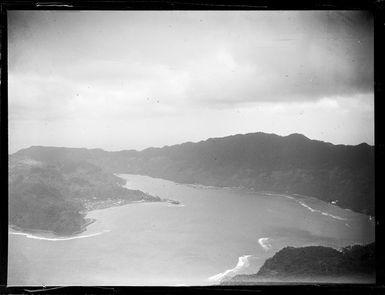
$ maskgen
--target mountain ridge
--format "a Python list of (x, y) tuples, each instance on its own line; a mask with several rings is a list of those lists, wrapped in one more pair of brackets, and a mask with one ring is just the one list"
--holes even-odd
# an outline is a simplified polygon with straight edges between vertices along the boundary
[(21, 150), (11, 155), (11, 159), (29, 158), (48, 161), (85, 160), (112, 173), (125, 173), (146, 175), (169, 180), (180, 183), (209, 185), (221, 187), (228, 186), (236, 186), (259, 191), (273, 191), (278, 193), (299, 194), (315, 197), (328, 202), (333, 201), (342, 207), (366, 214), (374, 215), (374, 147), (367, 144), (351, 145), (335, 145), (331, 143), (310, 139), (303, 135), (296, 133), (286, 136), (256, 132), (257, 133), (238, 134), (224, 137), (212, 138), (194, 143), (190, 142), (156, 148), (148, 148), (141, 151), (131, 150), (114, 151), (110, 152), (99, 149), (49, 147), (36, 146)]
[(248, 133), (238, 133), (233, 135), (229, 135), (217, 137), (210, 137), (206, 139), (197, 141), (188, 141), (171, 145), (166, 145), (159, 147), (149, 147), (141, 149), (133, 149), (113, 150), (109, 150), (101, 148), (74, 147), (58, 146), (35, 145), (29, 146), (31, 147), (22, 148), (8, 155), (13, 155), (20, 152), (33, 148), (56, 148), (71, 149), (75, 149), (93, 151), (100, 151), (113, 153), (128, 152), (142, 152), (149, 149), (161, 149), (173, 146), (178, 146), (188, 144), (193, 144), (202, 143), (211, 140), (228, 138), (238, 136), (243, 136), (260, 134), (277, 136), (282, 138), (295, 137), (299, 136), (308, 140), (328, 144), (335, 146), (340, 146), (355, 147), (363, 145), (375, 148), (374, 145), (371, 145), (366, 142), (362, 142), (358, 144), (337, 144), (330, 142), (316, 139), (312, 139), (300, 133), (292, 133), (288, 135), (278, 135), (273, 133), (257, 132), (250, 132)]

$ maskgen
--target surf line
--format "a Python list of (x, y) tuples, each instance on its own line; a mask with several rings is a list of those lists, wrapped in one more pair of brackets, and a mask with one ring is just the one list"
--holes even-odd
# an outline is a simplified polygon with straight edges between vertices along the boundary
[(220, 282), (224, 279), (228, 277), (232, 277), (234, 276), (244, 268), (248, 267), (250, 265), (249, 258), (253, 255), (245, 255), (238, 258), (238, 262), (236, 266), (233, 268), (225, 271), (225, 272), (217, 274), (208, 278), (209, 281), (216, 282)]
[(10, 232), (10, 234), (15, 235), (21, 235), (26, 237), (27, 238), (40, 240), (55, 241), (65, 241), (77, 239), (87, 238), (97, 236), (107, 232), (110, 232), (110, 230), (103, 230), (102, 232), (98, 232), (93, 234), (78, 236), (63, 238), (52, 238), (36, 236), (28, 233), (18, 232)]
[(259, 238), (258, 241), (259, 245), (266, 251), (270, 250), (272, 246), (271, 245), (269, 241), (270, 239), (267, 237), (262, 237), (264, 238)]
[[(293, 200), (300, 204), (300, 205), (314, 213), (314, 212), (319, 213), (325, 216), (326, 216), (339, 220), (344, 221), (342, 220), (347, 220), (346, 218), (342, 218), (342, 217), (330, 214), (331, 213), (324, 212), (320, 210), (314, 209), (309, 206), (305, 203), (294, 198), (290, 196), (281, 194), (280, 195), (276, 194), (279, 196), (285, 197), (285, 198)], [(292, 195), (296, 195), (300, 196), (302, 195), (294, 194)]]
[(347, 220), (347, 219), (337, 216), (324, 212), (323, 211), (314, 209), (309, 206), (303, 202), (301, 201), (297, 202), (302, 206), (306, 208), (312, 212), (316, 212), (321, 214), (325, 216), (326, 216), (339, 220)]

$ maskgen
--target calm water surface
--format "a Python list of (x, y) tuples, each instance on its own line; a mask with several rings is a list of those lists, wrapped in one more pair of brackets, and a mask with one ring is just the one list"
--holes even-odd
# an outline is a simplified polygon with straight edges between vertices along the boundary
[(309, 198), (292, 199), (281, 195), (270, 195), (233, 189), (206, 188), (197, 186), (183, 185), (164, 180), (143, 176), (125, 174), (120, 176), (127, 180), (127, 188), (138, 189), (161, 197), (180, 201), (182, 205), (174, 205), (166, 203), (139, 203), (93, 211), (87, 216), (98, 220), (77, 237), (65, 240), (46, 239), (35, 236), (9, 233), (9, 285), (202, 285), (213, 284), (227, 275), (256, 272), (266, 259), (285, 246), (321, 245), (339, 247), (357, 243), (363, 244), (374, 241), (374, 224), (367, 216), (342, 209), (315, 199)]

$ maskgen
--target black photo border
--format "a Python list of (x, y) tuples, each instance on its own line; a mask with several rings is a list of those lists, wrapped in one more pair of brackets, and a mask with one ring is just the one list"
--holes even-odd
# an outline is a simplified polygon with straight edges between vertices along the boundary
[[(0, 196), (0, 294), (27, 294), (31, 293), (56, 294), (113, 294), (139, 293), (148, 294), (178, 294), (182, 293), (207, 294), (233, 293), (284, 294), (288, 293), (299, 294), (322, 294), (326, 293), (339, 294), (385, 294), (385, 271), (384, 214), (385, 183), (384, 172), (385, 144), (384, 131), (380, 126), (384, 125), (384, 95), (385, 47), (381, 39), (385, 39), (385, 0), (296, 0), (292, 1), (286, 0), (271, 1), (267, 0), (234, 0), (230, 1), (222, 0), (201, 1), (191, 0), (182, 1), (140, 0), (135, 1), (115, 0), (88, 1), (84, 0), (47, 1), (15, 0), (4, 1), (0, 0), (0, 29), (1, 69), (0, 122), (0, 167), (1, 171)], [(85, 287), (75, 286), (31, 286), (7, 287), (8, 241), (8, 77), (8, 62), (7, 13), (12, 10), (156, 10), (323, 10), (367, 10), (373, 14), (374, 24), (374, 80), (375, 102), (375, 209), (376, 231), (376, 284), (312, 284), (278, 285), (231, 286), (177, 287), (90, 286)]]

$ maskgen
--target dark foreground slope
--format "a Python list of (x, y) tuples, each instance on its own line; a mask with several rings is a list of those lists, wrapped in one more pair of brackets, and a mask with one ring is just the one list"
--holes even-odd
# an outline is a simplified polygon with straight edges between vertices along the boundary
[(90, 209), (99, 208), (135, 201), (160, 201), (160, 197), (154, 197), (137, 190), (129, 190), (121, 186), (125, 182), (121, 179), (88, 162), (76, 161), (65, 161), (53, 163), (42, 162), (31, 159), (18, 160), (11, 157), (9, 165), (9, 216), (10, 225), (26, 230), (44, 230), (63, 235), (68, 235), (81, 231), (89, 221), (85, 219), (85, 212)]
[(279, 251), (272, 257), (266, 260), (264, 264), (256, 274), (248, 275), (238, 275), (222, 283), (225, 284), (246, 284), (271, 281), (280, 282), (307, 282), (312, 281), (323, 282), (352, 282), (356, 280), (359, 282), (374, 282), (375, 276), (375, 245), (373, 243), (364, 246), (358, 245), (346, 247), (339, 251), (335, 249), (321, 246), (313, 246), (297, 248), (291, 247), (286, 247)]
[(271, 134), (257, 133), (239, 135), (210, 139), (196, 143), (188, 143), (160, 148), (150, 148), (140, 152), (134, 151), (107, 152), (99, 149), (88, 150), (45, 147), (32, 147), (18, 152), (13, 156), (48, 161), (55, 159), (73, 159), (87, 161), (115, 173), (129, 173), (146, 175), (170, 180), (181, 183), (193, 183), (216, 186), (239, 186), (260, 191), (273, 191), (278, 193), (301, 194), (318, 198), (325, 201), (337, 200), (339, 206), (352, 209), (358, 212), (374, 215), (374, 147), (366, 144), (362, 144), (355, 146), (337, 145), (309, 139), (302, 135), (294, 134), (284, 137)]

